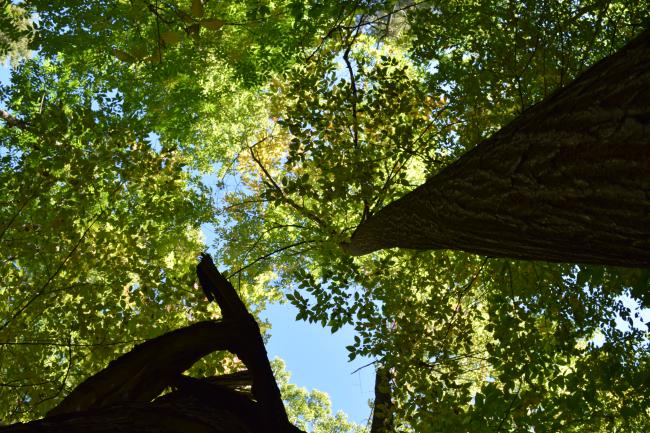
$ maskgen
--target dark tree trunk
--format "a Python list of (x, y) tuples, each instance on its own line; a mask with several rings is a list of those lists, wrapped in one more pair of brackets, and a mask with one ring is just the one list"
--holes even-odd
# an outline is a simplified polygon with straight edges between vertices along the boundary
[(539, 104), (530, 108), (508, 125), (412, 192), (390, 204), (360, 225), (344, 248), (351, 254), (360, 255), (384, 248), (397, 247), (416, 249), (456, 249), (491, 256), (561, 262), (587, 263), (642, 267), (650, 267), (650, 30), (646, 32), (615, 54), (599, 62), (566, 87)]
[(381, 364), (376, 370), (374, 391), (375, 395), (373, 406), (373, 412), (370, 433), (394, 433), (394, 409), (391, 394), (391, 376), (389, 368)]

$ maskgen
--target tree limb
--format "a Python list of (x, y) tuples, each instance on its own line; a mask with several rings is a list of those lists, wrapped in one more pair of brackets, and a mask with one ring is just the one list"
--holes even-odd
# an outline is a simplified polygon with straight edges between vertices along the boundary
[(238, 334), (243, 337), (230, 342), (229, 350), (237, 354), (251, 372), (253, 379), (252, 392), (257, 401), (265, 428), (269, 433), (287, 431), (290, 425), (286, 413), (279, 389), (273, 375), (258, 325), (254, 318), (247, 310), (244, 304), (239, 298), (232, 284), (219, 273), (209, 255), (203, 254), (196, 270), (202, 285), (207, 285), (203, 288), (213, 294), (222, 311), (224, 319), (232, 321), (236, 326)]
[[(258, 325), (229, 282), (221, 275), (208, 255), (204, 253), (197, 268), (199, 280), (205, 289), (220, 306), (224, 321), (204, 321), (165, 334), (137, 346), (128, 353), (113, 361), (103, 370), (83, 382), (42, 420), (0, 428), (2, 432), (86, 431), (91, 423), (93, 432), (113, 431), (160, 432), (185, 431), (276, 433), (296, 433), (301, 431), (289, 423), (277, 384), (274, 378)], [(221, 377), (199, 379), (181, 375), (201, 358), (215, 350), (228, 350), (239, 356), (249, 371)], [(252, 380), (253, 401), (245, 394), (232, 389), (228, 384), (248, 384)], [(158, 398), (162, 391), (169, 387), (176, 388), (174, 392)]]
[(17, 118), (6, 111), (0, 108), (0, 117), (6, 122), (9, 127), (15, 127), (24, 131), (28, 129), (28, 123), (22, 120)]
[(149, 402), (160, 394), (164, 389), (172, 384), (177, 377), (205, 355), (217, 350), (224, 350), (233, 345), (233, 340), (237, 334), (236, 326), (228, 322), (204, 321), (168, 333), (139, 345), (129, 352), (112, 362), (103, 370), (89, 378), (72, 391), (61, 403), (49, 412), (48, 416), (99, 408), (123, 402)]

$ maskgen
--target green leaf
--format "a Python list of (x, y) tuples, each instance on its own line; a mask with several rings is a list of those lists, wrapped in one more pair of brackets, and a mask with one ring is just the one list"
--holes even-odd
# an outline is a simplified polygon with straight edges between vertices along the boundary
[(118, 59), (124, 62), (131, 63), (135, 62), (137, 59), (133, 56), (125, 51), (114, 48), (113, 51), (114, 56)]

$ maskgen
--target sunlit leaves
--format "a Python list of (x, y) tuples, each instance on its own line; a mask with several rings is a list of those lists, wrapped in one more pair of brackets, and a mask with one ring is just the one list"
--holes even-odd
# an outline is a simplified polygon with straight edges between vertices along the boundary
[(24, 8), (9, 1), (3, 1), (0, 5), (0, 55), (3, 59), (8, 56), (14, 62), (20, 58), (29, 54), (28, 45), (34, 35), (34, 24), (28, 13)]
[(203, 191), (191, 186), (192, 179), (183, 169), (186, 158), (174, 152), (158, 152), (132, 120), (124, 119), (119, 112), (119, 97), (91, 80), (76, 80), (66, 67), (54, 62), (28, 61), (14, 75), (13, 86), (3, 93), (3, 102), (30, 125), (25, 130), (3, 128), (0, 137), (4, 166), (0, 173), (3, 204), (0, 211), (3, 288), (0, 315), (1, 376), (11, 382), (2, 383), (2, 417), (6, 421), (39, 417), (89, 374), (103, 368), (109, 360), (129, 349), (135, 343), (186, 323), (194, 317), (208, 315), (204, 309), (188, 307), (202, 298), (192, 289), (194, 257), (201, 249), (197, 226), (207, 218), (208, 200)]
[(522, 111), (571, 81), (576, 75), (598, 59), (612, 53), (642, 29), (648, 21), (648, 2), (624, 1), (609, 2), (591, 1), (567, 2), (558, 1), (538, 2), (439, 2), (408, 10), (412, 53), (419, 61), (428, 66), (431, 77), (429, 84), (433, 92), (450, 91), (450, 108), (465, 120), (459, 137), (463, 145), (472, 146), (488, 136), (498, 127), (514, 118)]

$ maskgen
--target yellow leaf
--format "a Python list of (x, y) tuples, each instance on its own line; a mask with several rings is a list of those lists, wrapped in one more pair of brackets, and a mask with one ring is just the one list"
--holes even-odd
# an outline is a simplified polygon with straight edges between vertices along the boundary
[(161, 34), (161, 40), (165, 42), (165, 44), (170, 45), (176, 44), (182, 40), (183, 36), (181, 33), (172, 31), (167, 31), (162, 33)]
[(201, 25), (207, 29), (212, 30), (217, 30), (221, 28), (224, 24), (223, 20), (217, 19), (213, 19), (201, 20)]
[(204, 12), (203, 7), (202, 1), (200, 0), (192, 0), (191, 12), (193, 16), (198, 18), (202, 17)]

